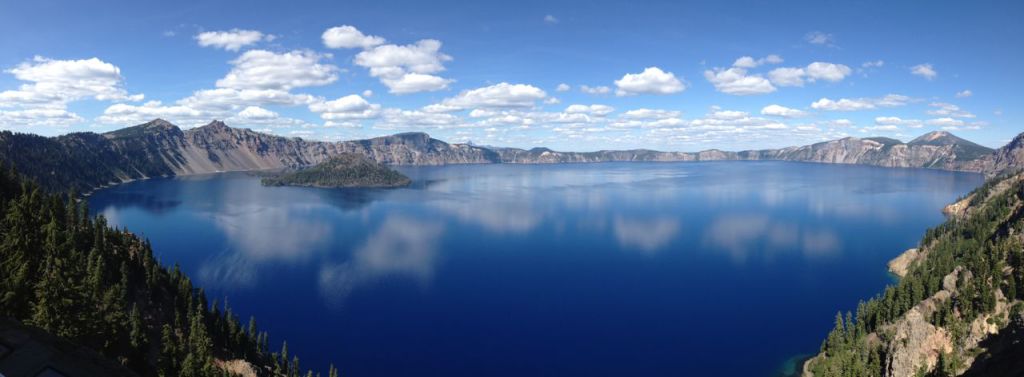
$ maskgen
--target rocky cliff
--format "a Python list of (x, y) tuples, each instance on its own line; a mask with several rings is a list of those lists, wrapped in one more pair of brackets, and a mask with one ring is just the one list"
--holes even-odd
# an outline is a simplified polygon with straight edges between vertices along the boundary
[(488, 148), (464, 144), (450, 144), (423, 133), (406, 133), (364, 140), (328, 142), (282, 137), (228, 126), (219, 120), (202, 127), (185, 130), (163, 120), (158, 119), (147, 123), (102, 134), (77, 133), (51, 138), (7, 132), (0, 133), (0, 160), (13, 165), (48, 189), (88, 191), (102, 186), (146, 177), (287, 168), (315, 165), (341, 153), (359, 153), (381, 163), (396, 165), (425, 165), (499, 163), (577, 163), (627, 161), (677, 161), (774, 160), (871, 165), (889, 167), (919, 167), (994, 173), (1024, 166), (1024, 139), (1019, 137), (1005, 147), (995, 151), (959, 138), (946, 132), (931, 132), (908, 143), (886, 138), (847, 138), (798, 147), (734, 152), (715, 150), (696, 152), (665, 152), (649, 150), (608, 150), (592, 152), (559, 152), (548, 149)]

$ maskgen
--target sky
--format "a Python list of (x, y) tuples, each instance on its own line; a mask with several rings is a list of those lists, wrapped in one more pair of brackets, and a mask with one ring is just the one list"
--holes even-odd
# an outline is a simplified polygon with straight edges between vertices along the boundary
[(162, 118), (187, 129), (215, 120), (272, 134), (316, 140), (350, 140), (420, 130), (445, 141), (516, 147), (544, 146), (567, 151), (640, 148), (687, 151), (715, 148), (731, 150), (784, 147), (846, 137), (886, 136), (906, 141), (930, 131), (945, 130), (987, 146), (999, 147), (1024, 130), (1024, 68), (1024, 3), (1017, 1), (706, 1), (108, 1), (0, 0), (0, 129), (54, 136), (74, 132), (104, 132)]

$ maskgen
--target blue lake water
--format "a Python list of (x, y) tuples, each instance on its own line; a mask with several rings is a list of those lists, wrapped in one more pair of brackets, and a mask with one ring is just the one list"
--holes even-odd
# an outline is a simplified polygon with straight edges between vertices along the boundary
[(270, 334), (273, 349), (286, 339), (303, 366), (326, 370), (329, 361), (339, 365), (344, 376), (773, 376), (794, 356), (816, 352), (837, 310), (850, 310), (891, 282), (884, 263), (917, 242), (925, 229), (943, 222), (941, 207), (983, 182), (979, 175), (926, 170), (775, 162), (717, 162), (713, 163), (619, 163), (555, 165), (495, 165), (400, 168), (415, 181), (410, 188), (383, 190), (262, 187), (257, 178), (241, 173), (140, 181), (99, 191), (89, 199), (93, 211), (152, 240), (155, 252), (165, 264), (179, 263), (212, 298), (226, 297), (245, 322), (251, 313)]

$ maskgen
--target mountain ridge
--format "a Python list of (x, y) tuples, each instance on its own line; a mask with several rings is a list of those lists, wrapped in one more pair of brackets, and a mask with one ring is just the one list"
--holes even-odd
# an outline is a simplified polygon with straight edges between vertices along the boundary
[(163, 119), (155, 119), (149, 122), (100, 134), (85, 132), (49, 137), (7, 131), (0, 133), (0, 159), (28, 175), (50, 191), (75, 190), (85, 192), (112, 184), (152, 177), (203, 174), (229, 171), (249, 171), (312, 166), (344, 153), (362, 154), (374, 161), (389, 165), (428, 165), (506, 163), (580, 163), (630, 161), (666, 161), (774, 160), (869, 165), (886, 167), (929, 168), (983, 173), (988, 175), (1024, 167), (1024, 133), (1006, 146), (996, 150), (981, 146), (943, 131), (930, 132), (907, 143), (884, 137), (861, 138), (851, 137), (786, 148), (736, 151), (712, 149), (695, 152), (669, 152), (644, 149), (561, 152), (544, 147), (526, 149), (506, 147), (486, 147), (440, 141), (423, 132), (408, 132), (368, 139), (332, 142), (316, 141), (266, 134), (243, 128), (233, 128), (218, 119), (204, 126), (184, 130)]

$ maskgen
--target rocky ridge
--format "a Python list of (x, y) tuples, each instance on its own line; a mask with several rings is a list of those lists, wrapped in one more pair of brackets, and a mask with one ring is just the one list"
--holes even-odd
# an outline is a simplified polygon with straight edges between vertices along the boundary
[(426, 165), (504, 163), (577, 163), (635, 161), (684, 161), (773, 160), (955, 170), (992, 174), (1024, 166), (1024, 134), (1006, 146), (995, 151), (943, 132), (931, 132), (908, 143), (886, 138), (846, 138), (797, 147), (733, 152), (717, 150), (694, 152), (665, 152), (650, 150), (607, 150), (592, 152), (561, 152), (543, 148), (532, 149), (481, 147), (468, 144), (450, 144), (423, 133), (405, 133), (371, 139), (335, 142), (315, 141), (271, 135), (240, 128), (233, 128), (220, 121), (214, 121), (205, 126), (184, 130), (164, 120), (158, 119), (146, 123), (102, 134), (76, 133), (51, 138), (7, 132), (0, 133), (0, 159), (33, 177), (47, 189), (87, 191), (110, 184), (157, 176), (202, 174), (229, 171), (246, 171), (313, 166), (341, 153), (362, 154), (377, 162), (392, 165)]

